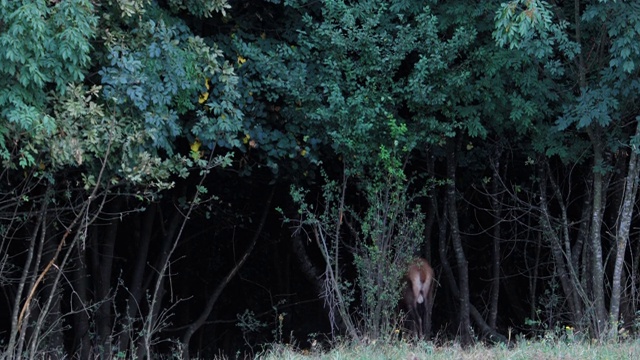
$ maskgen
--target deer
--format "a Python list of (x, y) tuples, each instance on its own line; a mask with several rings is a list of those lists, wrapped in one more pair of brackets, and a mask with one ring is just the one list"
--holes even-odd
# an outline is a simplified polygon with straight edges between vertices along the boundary
[(405, 279), (406, 283), (403, 292), (404, 303), (407, 309), (407, 319), (412, 325), (412, 329), (415, 335), (420, 339), (424, 339), (430, 335), (431, 325), (431, 314), (434, 297), (434, 272), (432, 268), (426, 260), (422, 258), (416, 258), (409, 263)]

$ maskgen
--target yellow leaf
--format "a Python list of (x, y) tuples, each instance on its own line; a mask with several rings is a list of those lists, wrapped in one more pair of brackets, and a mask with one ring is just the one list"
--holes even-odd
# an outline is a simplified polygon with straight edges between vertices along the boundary
[(210, 78), (205, 78), (205, 85), (208, 91), (209, 89), (210, 91)]
[(198, 152), (201, 145), (201, 142), (196, 138), (194, 142), (190, 145), (190, 148), (192, 152)]
[(206, 92), (201, 94), (200, 95), (198, 100), (199, 104), (203, 104), (208, 98), (210, 93)]
[(243, 56), (238, 55), (237, 61), (240, 66), (244, 64), (247, 61), (246, 58), (242, 57)]
[(243, 143), (246, 144), (248, 143), (250, 139), (250, 135), (248, 134), (247, 133), (243, 139)]

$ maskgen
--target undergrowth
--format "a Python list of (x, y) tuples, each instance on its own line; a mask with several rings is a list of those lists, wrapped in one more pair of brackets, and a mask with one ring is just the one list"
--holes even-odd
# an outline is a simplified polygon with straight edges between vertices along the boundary
[(444, 360), (458, 359), (463, 360), (506, 359), (519, 360), (540, 359), (544, 360), (549, 359), (640, 359), (640, 340), (607, 343), (585, 342), (574, 342), (524, 341), (510, 347), (505, 345), (488, 346), (480, 344), (467, 348), (463, 348), (456, 344), (437, 346), (425, 342), (416, 344), (401, 342), (395, 344), (343, 345), (337, 346), (328, 351), (300, 350), (295, 350), (285, 345), (276, 345), (255, 358), (264, 360), (287, 359), (293, 360), (302, 359), (335, 359), (372, 360), (395, 359), (419, 360), (423, 359)]

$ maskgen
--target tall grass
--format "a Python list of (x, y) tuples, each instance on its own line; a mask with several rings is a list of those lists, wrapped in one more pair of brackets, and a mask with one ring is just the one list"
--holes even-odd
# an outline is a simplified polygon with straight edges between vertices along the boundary
[(613, 343), (586, 343), (575, 342), (571, 343), (538, 341), (539, 342), (528, 342), (524, 341), (512, 347), (502, 346), (490, 346), (478, 345), (464, 349), (457, 345), (453, 344), (449, 346), (434, 346), (427, 343), (416, 344), (402, 343), (391, 345), (370, 345), (338, 346), (327, 352), (316, 351), (296, 351), (286, 346), (277, 346), (256, 357), (262, 360), (281, 360), (286, 359), (295, 360), (299, 359), (368, 360), (399, 359), (414, 360), (428, 359), (433, 360), (471, 360), (500, 359), (526, 360), (535, 359), (547, 360), (556, 359), (640, 359), (640, 340)]

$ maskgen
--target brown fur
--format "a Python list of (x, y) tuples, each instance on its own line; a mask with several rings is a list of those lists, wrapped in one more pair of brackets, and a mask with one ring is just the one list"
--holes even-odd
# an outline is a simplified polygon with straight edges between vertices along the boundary
[(416, 258), (410, 262), (405, 278), (406, 282), (403, 294), (405, 305), (408, 311), (407, 316), (415, 335), (422, 339), (430, 336), (431, 322), (431, 312), (433, 304), (434, 290), (434, 271), (426, 260), (422, 258)]

